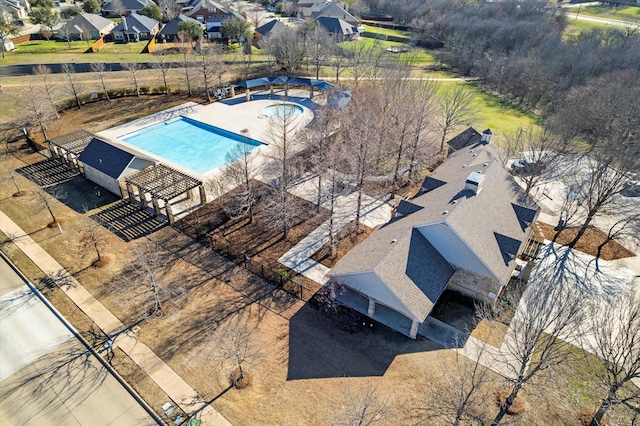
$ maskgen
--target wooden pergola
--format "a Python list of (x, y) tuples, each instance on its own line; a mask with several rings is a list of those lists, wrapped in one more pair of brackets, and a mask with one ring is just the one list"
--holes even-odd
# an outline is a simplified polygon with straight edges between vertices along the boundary
[[(127, 196), (130, 202), (139, 201), (144, 208), (151, 207), (159, 215), (162, 211), (162, 207), (166, 211), (166, 215), (170, 224), (174, 223), (174, 216), (169, 201), (185, 194), (189, 200), (191, 197), (191, 190), (195, 188), (199, 188), (200, 206), (206, 204), (206, 194), (202, 181), (179, 171), (162, 164), (157, 164), (134, 174), (125, 179)], [(162, 200), (163, 206), (158, 202)]]
[(47, 140), (50, 153), (51, 153), (52, 158), (58, 158), (73, 168), (81, 171), (81, 169), (77, 159), (87, 146), (92, 139), (95, 138), (95, 135), (83, 129), (79, 129)]

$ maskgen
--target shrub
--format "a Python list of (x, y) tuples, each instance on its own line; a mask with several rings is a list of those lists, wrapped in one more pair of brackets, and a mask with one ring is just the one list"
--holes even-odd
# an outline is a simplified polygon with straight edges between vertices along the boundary
[[(525, 403), (524, 399), (519, 396), (516, 396), (512, 404), (507, 411), (507, 414), (512, 415), (519, 415), (525, 412)], [(506, 405), (506, 401), (510, 394), (510, 391), (503, 389), (496, 391), (496, 402), (499, 407)]]

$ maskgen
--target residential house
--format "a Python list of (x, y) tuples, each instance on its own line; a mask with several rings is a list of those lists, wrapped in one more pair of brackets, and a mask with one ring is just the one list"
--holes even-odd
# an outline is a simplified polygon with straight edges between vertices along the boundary
[(192, 0), (182, 5), (182, 13), (200, 22), (204, 23), (210, 18), (214, 16), (227, 14), (229, 12), (228, 8), (221, 4), (212, 0)]
[(277, 34), (281, 32), (287, 31), (290, 29), (286, 25), (279, 21), (274, 19), (255, 29), (254, 35), (254, 39), (256, 42), (260, 40), (273, 34)]
[(287, 14), (300, 18), (304, 18), (304, 11), (316, 5), (325, 5), (328, 3), (327, 0), (290, 0), (284, 2), (284, 9)]
[(102, 36), (110, 34), (116, 23), (113, 21), (95, 14), (84, 13), (80, 13), (62, 25), (58, 31), (58, 36), (64, 39), (97, 40)]
[(199, 22), (194, 19), (187, 17), (186, 15), (180, 14), (172, 20), (167, 23), (160, 31), (157, 36), (161, 40), (165, 41), (174, 42), (178, 41), (179, 25), (183, 22), (194, 22), (203, 26), (205, 25)]
[(93, 138), (78, 158), (85, 176), (89, 180), (101, 186), (119, 197), (123, 197), (123, 188), (124, 178), (154, 164), (154, 161), (139, 154), (130, 151), (124, 148), (97, 138)]
[(108, 0), (103, 3), (102, 10), (102, 14), (107, 17), (115, 17), (126, 16), (132, 13), (138, 13), (146, 6), (150, 4), (151, 0)]
[(207, 38), (210, 40), (218, 40), (222, 39), (222, 28), (225, 22), (233, 17), (244, 20), (244, 18), (239, 14), (232, 11), (225, 14), (219, 15), (214, 15), (208, 18), (206, 22), (206, 28)]
[(310, 9), (310, 14), (309, 18), (314, 21), (320, 18), (320, 17), (337, 18), (355, 27), (359, 26), (359, 19), (347, 11), (337, 3), (328, 3), (324, 6), (318, 5), (315, 6)]
[(322, 16), (315, 21), (337, 42), (351, 41), (358, 37), (359, 32), (357, 27), (353, 26), (339, 18), (327, 17)]
[(0, 15), (5, 21), (10, 22), (15, 18), (13, 17), (22, 18), (27, 17), (29, 13), (30, 9), (30, 5), (28, 0), (0, 0)]
[(352, 308), (412, 338), (416, 338), (427, 317), (446, 288), (494, 305), (507, 284), (516, 265), (515, 260), (528, 240), (532, 223), (536, 220), (539, 209), (502, 167), (498, 149), (490, 143), (490, 136), (486, 135), (474, 144), (463, 147), (452, 154), (448, 160), (423, 182), (420, 195), (408, 201), (401, 201), (397, 208), (397, 216), (374, 232), (339, 261), (327, 276), (346, 285), (346, 292), (339, 296), (341, 301)]
[(135, 42), (143, 40), (150, 40), (158, 33), (160, 25), (158, 21), (143, 15), (133, 13), (128, 16), (124, 17), (120, 23), (112, 30), (113, 37), (116, 42)]

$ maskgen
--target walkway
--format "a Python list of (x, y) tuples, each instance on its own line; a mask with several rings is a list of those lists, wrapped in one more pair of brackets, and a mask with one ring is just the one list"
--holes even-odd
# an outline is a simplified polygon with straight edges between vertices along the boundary
[[(291, 269), (320, 284), (325, 284), (325, 275), (329, 272), (329, 268), (311, 259), (314, 254), (323, 246), (329, 243), (329, 233), (330, 221), (326, 221), (286, 253), (278, 259), (279, 262)], [(363, 193), (360, 222), (366, 226), (373, 228), (389, 221), (392, 214), (392, 208), (383, 199), (375, 199)], [(335, 201), (334, 210), (334, 233), (338, 232), (352, 222), (355, 218), (355, 207), (357, 203), (357, 193), (353, 193), (347, 196), (338, 196)], [(315, 204), (317, 203), (318, 183), (317, 177), (311, 176), (291, 189), (290, 193)], [(327, 208), (328, 201), (324, 201), (321, 206)]]
[(70, 299), (109, 336), (118, 335), (114, 340), (113, 345), (121, 349), (184, 411), (189, 414), (199, 412), (198, 418), (202, 421), (202, 425), (211, 425), (230, 426), (229, 422), (212, 407), (206, 403), (194, 389), (190, 386), (146, 345), (137, 340), (134, 334), (127, 333), (118, 334), (127, 328), (117, 318), (96, 299), (59, 264), (28, 235), (0, 210), (0, 231), (4, 232), (46, 275), (60, 277), (70, 284), (61, 288)]

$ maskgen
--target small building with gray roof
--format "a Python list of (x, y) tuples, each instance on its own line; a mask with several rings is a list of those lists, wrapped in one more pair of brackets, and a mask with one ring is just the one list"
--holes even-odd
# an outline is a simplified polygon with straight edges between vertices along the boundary
[(522, 190), (501, 165), (498, 148), (485, 139), (461, 147), (425, 181), (419, 195), (398, 205), (397, 216), (378, 229), (341, 259), (328, 274), (331, 279), (343, 283), (347, 290), (340, 297), (343, 303), (412, 338), (416, 337), (420, 328), (445, 289), (453, 290), (493, 305), (508, 282), (515, 267), (515, 258), (525, 246), (531, 231), (531, 225), (537, 217), (540, 208)]

